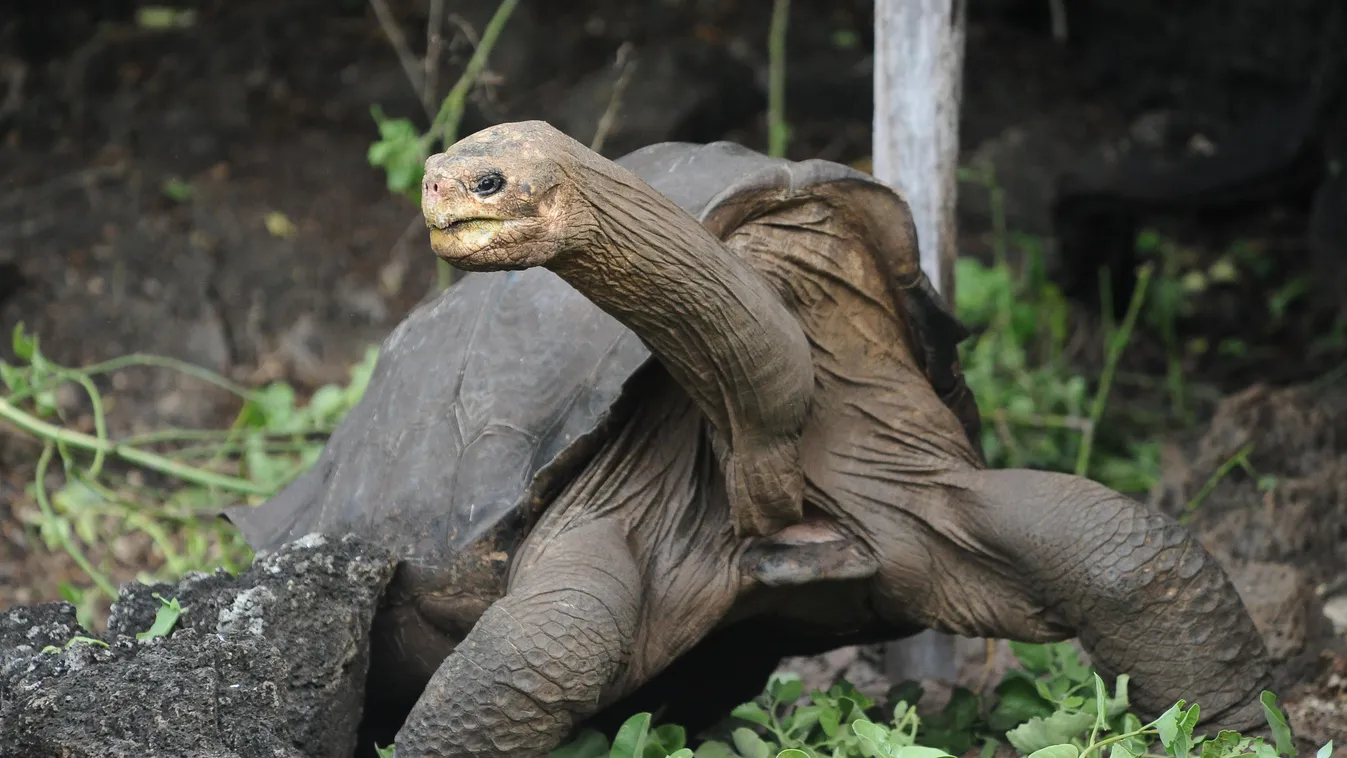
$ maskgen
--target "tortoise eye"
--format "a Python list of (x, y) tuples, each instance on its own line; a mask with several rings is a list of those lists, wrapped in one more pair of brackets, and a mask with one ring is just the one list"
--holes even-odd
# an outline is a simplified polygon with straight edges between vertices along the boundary
[(487, 197), (496, 194), (505, 186), (505, 179), (499, 172), (492, 172), (483, 175), (478, 178), (472, 188), (473, 193), (481, 197)]

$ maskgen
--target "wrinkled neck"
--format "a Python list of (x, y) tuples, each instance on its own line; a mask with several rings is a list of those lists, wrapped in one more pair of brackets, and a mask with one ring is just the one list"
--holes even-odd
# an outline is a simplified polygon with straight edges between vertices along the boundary
[(812, 371), (807, 343), (791, 313), (750, 266), (672, 201), (620, 167), (589, 162), (572, 178), (585, 213), (595, 221), (596, 231), (548, 266), (611, 315), (638, 334), (713, 423), (732, 443), (739, 430), (777, 431), (799, 423), (805, 408), (792, 408), (794, 397), (803, 403), (812, 389)]

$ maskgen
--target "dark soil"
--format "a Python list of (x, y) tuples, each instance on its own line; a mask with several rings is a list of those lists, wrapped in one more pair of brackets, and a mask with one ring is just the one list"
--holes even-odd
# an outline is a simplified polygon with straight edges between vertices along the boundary
[[(1112, 266), (1115, 305), (1127, 301), (1137, 229), (1154, 225), (1189, 249), (1189, 266), (1206, 267), (1237, 242), (1253, 254), (1252, 275), (1201, 293), (1178, 325), (1184, 342), (1239, 340), (1244, 350), (1184, 353), (1184, 376), (1221, 394), (1268, 382), (1222, 405), (1209, 432), (1167, 444), (1169, 477), (1156, 505), (1177, 510), (1243, 443), (1262, 440), (1251, 466), (1280, 483), (1270, 490), (1239, 470), (1212, 491), (1193, 523), (1205, 539), (1241, 575), (1247, 599), (1272, 594), (1269, 634), (1282, 634), (1296, 725), (1309, 740), (1345, 739), (1344, 660), (1323, 645), (1347, 624), (1347, 409), (1332, 385), (1278, 392), (1275, 387), (1310, 382), (1343, 362), (1347, 345), (1347, 127), (1341, 96), (1347, 22), (1337, 0), (1196, 0), (1176, 6), (1147, 0), (1086, 0), (1068, 4), (1070, 40), (1056, 44), (1042, 0), (988, 0), (971, 4), (961, 144), (965, 162), (994, 165), (1011, 229), (1048, 239), (1050, 268), (1078, 305), (1082, 325), (1096, 320), (1099, 266)], [(191, 28), (152, 32), (134, 26), (132, 0), (14, 4), (0, 11), (0, 331), (23, 321), (54, 360), (76, 366), (141, 350), (185, 359), (251, 384), (284, 378), (302, 391), (345, 378), (347, 368), (431, 291), (436, 276), (416, 207), (389, 192), (364, 155), (376, 133), (369, 106), (426, 123), (425, 113), (371, 11), (361, 0), (202, 1)], [(637, 67), (604, 153), (612, 157), (654, 141), (731, 139), (763, 149), (768, 2), (522, 3), (509, 22), (460, 133), (503, 120), (545, 118), (587, 143), (608, 101), (617, 47), (632, 41)], [(794, 132), (790, 155), (865, 163), (871, 137), (870, 2), (853, 1), (792, 4), (787, 114)], [(23, 521), (37, 447), (0, 426), (0, 608), (57, 599), (61, 583), (78, 574), (64, 554), (47, 551)], [(108, 378), (111, 434), (228, 424), (238, 407), (230, 395), (168, 372), (129, 369)], [(961, 246), (965, 255), (989, 256), (990, 205), (986, 191), (965, 183), (960, 198)], [(162, 561), (148, 542), (109, 545), (121, 582)], [(1134, 373), (1163, 373), (1161, 335), (1145, 326), (1126, 360)], [(426, 2), (390, 2), (417, 54), (424, 45)], [(439, 92), (456, 79), (472, 45), (449, 24)], [(496, 4), (493, 0), (448, 3), (462, 25), (479, 33)], [(815, 666), (866, 678), (864, 657), (844, 651)], [(89, 409), (71, 394), (65, 412), (90, 429)], [(162, 189), (170, 179), (191, 183), (191, 197), (174, 199)], [(294, 226), (281, 236), (267, 229), (269, 213), (282, 213)], [(1277, 316), (1268, 306), (1284, 290), (1294, 294)], [(1321, 607), (1338, 623), (1324, 631)]]

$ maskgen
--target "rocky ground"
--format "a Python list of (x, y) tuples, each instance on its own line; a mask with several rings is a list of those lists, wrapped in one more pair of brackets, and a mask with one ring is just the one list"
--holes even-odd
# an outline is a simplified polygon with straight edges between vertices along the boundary
[[(1284, 693), (1302, 737), (1319, 744), (1347, 724), (1344, 659), (1335, 648), (1347, 623), (1347, 395), (1341, 382), (1312, 384), (1344, 356), (1315, 349), (1342, 321), (1347, 241), (1341, 105), (1334, 98), (1343, 20), (1328, 0), (1184, 4), (1095, 0), (1071, 5), (1068, 43), (1052, 41), (1045, 2), (994, 0), (971, 8), (962, 144), (966, 163), (995, 166), (1010, 229), (1057, 240), (1049, 262), (1085, 314), (1095, 311), (1095, 269), (1114, 265), (1116, 287), (1127, 287), (1133, 232), (1144, 221), (1213, 257), (1238, 238), (1261, 250), (1283, 284), (1303, 280), (1284, 318), (1274, 324), (1248, 314), (1272, 295), (1257, 281), (1207, 298), (1185, 325), (1194, 339), (1240, 338), (1251, 347), (1243, 358), (1213, 355), (1187, 368), (1229, 396), (1192, 435), (1166, 443), (1166, 481), (1154, 504), (1176, 513), (1245, 443), (1258, 441), (1247, 471), (1234, 471), (1206, 495), (1191, 524), (1230, 567), (1284, 665)], [(130, 22), (131, 0), (106, 0), (81, 6), (22, 3), (0, 15), (0, 331), (23, 321), (55, 361), (77, 366), (139, 350), (182, 358), (251, 385), (282, 378), (303, 391), (345, 378), (347, 368), (431, 291), (435, 275), (416, 208), (389, 192), (365, 153), (375, 134), (369, 106), (424, 121), (421, 103), (364, 1), (200, 2), (191, 28), (148, 31)], [(498, 121), (543, 117), (586, 142), (608, 104), (618, 46), (631, 41), (636, 65), (605, 154), (615, 156), (653, 141), (730, 139), (763, 147), (768, 3), (522, 3), (506, 28), (461, 131)], [(871, 6), (856, 2), (793, 4), (787, 114), (795, 133), (790, 155), (864, 163), (869, 146)], [(77, 570), (62, 552), (45, 550), (24, 522), (37, 447), (0, 425), (0, 609), (53, 600)], [(235, 398), (199, 381), (137, 368), (108, 377), (110, 432), (119, 435), (173, 426), (218, 428), (239, 410)], [(494, 2), (452, 2), (440, 91), (455, 79)], [(988, 193), (966, 183), (959, 200), (963, 253), (985, 257), (992, 216)], [(72, 649), (44, 666), (155, 666), (143, 657), (185, 655), (173, 641), (134, 655), (128, 648)], [(838, 673), (883, 690), (869, 651), (848, 650), (792, 666), (821, 681)], [(160, 560), (145, 539), (109, 544), (119, 582)], [(390, 6), (417, 51), (424, 36), (426, 3), (398, 0)], [(1163, 369), (1154, 334), (1142, 334), (1135, 369)], [(59, 398), (76, 426), (92, 427), (88, 407), (74, 395)], [(275, 654), (260, 648), (210, 653), (238, 655), (246, 667)], [(282, 682), (258, 679), (248, 685), (267, 698)], [(980, 651), (966, 657), (969, 682), (981, 675)], [(187, 197), (163, 191), (174, 179), (191, 185)]]
[[(10, 758), (47, 755), (129, 757), (199, 755), (274, 756), (352, 756), (355, 752), (369, 658), (369, 633), (377, 602), (395, 567), (391, 556), (349, 540), (334, 543), (317, 536), (292, 543), (277, 553), (262, 557), (241, 575), (194, 575), (175, 585), (125, 584), (100, 642), (76, 622), (72, 605), (60, 603), (15, 607), (0, 617), (0, 755)], [(162, 598), (174, 597), (184, 610), (171, 634), (142, 641), (136, 637), (152, 629)]]

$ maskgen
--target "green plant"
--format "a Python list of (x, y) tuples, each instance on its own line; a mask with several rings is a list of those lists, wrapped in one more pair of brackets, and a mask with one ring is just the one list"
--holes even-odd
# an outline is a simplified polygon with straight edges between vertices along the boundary
[(1144, 320), (1147, 326), (1160, 334), (1166, 352), (1167, 370), (1166, 376), (1171, 403), (1171, 409), (1176, 415), (1189, 420), (1183, 377), (1183, 354), (1179, 341), (1179, 322), (1192, 315), (1194, 307), (1193, 295), (1205, 290), (1210, 277), (1195, 268), (1195, 253), (1180, 246), (1151, 229), (1143, 229), (1138, 235), (1135, 245), (1137, 252), (1159, 269), (1153, 284), (1154, 291), (1145, 313)]
[[(321, 386), (303, 406), (289, 384), (275, 383), (254, 391), (195, 366), (159, 356), (133, 355), (77, 369), (58, 365), (41, 352), (39, 340), (17, 325), (12, 335), (13, 352), (22, 364), (0, 363), (0, 419), (40, 440), (43, 445), (28, 493), (39, 509), (24, 516), (26, 525), (35, 529), (48, 550), (64, 550), (90, 580), (92, 588), (61, 586), (62, 595), (79, 608), (81, 623), (89, 624), (93, 610), (118, 595), (108, 574), (107, 559), (100, 563), (89, 557), (89, 549), (109, 545), (123, 535), (145, 534), (164, 563), (158, 573), (140, 573), (142, 581), (169, 581), (187, 573), (223, 567), (235, 573), (251, 561), (251, 552), (235, 530), (214, 516), (223, 507), (240, 500), (256, 503), (276, 492), (317, 458), (327, 434), (364, 392), (378, 352), (371, 347), (361, 363), (352, 368), (350, 384)], [(213, 384), (238, 396), (244, 402), (230, 429), (170, 429), (114, 440), (108, 434), (103, 396), (95, 379), (125, 368), (146, 366), (174, 370)], [(83, 390), (93, 414), (93, 435), (78, 431), (57, 400), (57, 390), (68, 383)], [(48, 472), (58, 455), (64, 482), (54, 492), (47, 489)]]
[[(759, 697), (734, 709), (728, 739), (709, 739), (691, 747), (685, 729), (669, 723), (653, 727), (651, 713), (637, 713), (624, 723), (611, 743), (604, 734), (584, 729), (571, 742), (552, 752), (550, 758), (941, 758), (966, 754), (980, 743), (982, 756), (989, 756), (1003, 743), (1029, 758), (1078, 758), (1107, 755), (1111, 758), (1166, 756), (1173, 758), (1274, 758), (1295, 755), (1290, 730), (1272, 692), (1259, 695), (1274, 743), (1224, 730), (1213, 737), (1193, 733), (1201, 708), (1181, 700), (1156, 719), (1145, 723), (1128, 711), (1128, 677), (1119, 676), (1113, 694), (1093, 669), (1083, 664), (1071, 643), (1040, 644), (1010, 643), (1021, 668), (1010, 669), (995, 690), (994, 704), (989, 704), (967, 689), (958, 689), (940, 713), (919, 716), (917, 708), (923, 693), (917, 682), (904, 682), (892, 688), (883, 707), (842, 679), (825, 692), (817, 689), (806, 696), (800, 677), (783, 671), (773, 675)], [(1332, 742), (1319, 749), (1318, 758), (1331, 756)]]
[[(371, 115), (379, 131), (379, 139), (372, 143), (367, 152), (367, 159), (371, 166), (382, 167), (385, 171), (388, 190), (406, 197), (419, 207), (425, 161), (438, 141), (441, 151), (457, 141), (459, 129), (469, 96), (486, 67), (487, 61), (505, 25), (519, 0), (502, 0), (486, 27), (474, 52), (457, 81), (443, 100), (429, 128), (423, 133), (407, 118), (388, 118), (377, 105), (371, 106)], [(442, 290), (452, 283), (452, 270), (446, 261), (437, 261), (439, 285)]]
[(150, 628), (143, 632), (137, 633), (136, 638), (140, 641), (168, 636), (184, 611), (176, 598), (166, 600), (157, 593), (152, 593), (152, 597), (161, 601), (161, 605)]
[(989, 464), (995, 467), (1029, 467), (1091, 475), (1112, 487), (1127, 492), (1146, 491), (1158, 478), (1158, 447), (1153, 443), (1132, 443), (1120, 450), (1095, 451), (1096, 430), (1101, 425), (1118, 358), (1125, 349), (1144, 298), (1149, 269), (1142, 270), (1137, 292), (1122, 325), (1106, 335), (1106, 364), (1094, 395), (1089, 394), (1089, 380), (1069, 364), (1066, 349), (1070, 308), (1061, 291), (1046, 279), (1040, 245), (1030, 238), (1015, 238), (1026, 259), (1025, 271), (1017, 276), (1005, 261), (987, 265), (969, 257), (956, 261), (956, 313), (975, 334), (960, 347), (966, 381), (976, 397), (984, 423), (982, 442)]
[(423, 133), (407, 118), (387, 118), (377, 105), (371, 106), (371, 114), (379, 130), (380, 138), (370, 145), (367, 155), (369, 164), (385, 168), (388, 190), (407, 197), (419, 206), (424, 163), (437, 141), (443, 150), (456, 141), (468, 98), (482, 73), (501, 32), (519, 0), (502, 0), (483, 32), (480, 41), (457, 81), (443, 100), (429, 128)]

